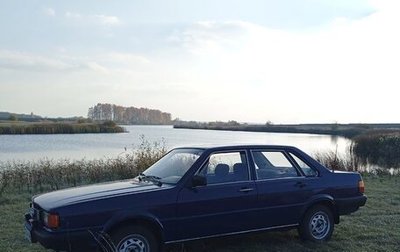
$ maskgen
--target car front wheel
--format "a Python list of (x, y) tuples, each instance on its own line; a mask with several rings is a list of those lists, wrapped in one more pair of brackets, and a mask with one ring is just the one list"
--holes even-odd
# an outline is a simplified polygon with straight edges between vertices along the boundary
[(308, 210), (305, 215), (300, 225), (299, 229), (299, 233), (302, 238), (308, 240), (316, 242), (320, 242), (329, 240), (332, 235), (334, 227), (334, 223), (332, 213), (330, 209), (326, 207), (321, 205), (317, 205)]
[(116, 252), (154, 252), (158, 251), (158, 244), (156, 239), (152, 232), (147, 229), (147, 228), (139, 226), (128, 226), (119, 229), (112, 235), (112, 239), (116, 248)]

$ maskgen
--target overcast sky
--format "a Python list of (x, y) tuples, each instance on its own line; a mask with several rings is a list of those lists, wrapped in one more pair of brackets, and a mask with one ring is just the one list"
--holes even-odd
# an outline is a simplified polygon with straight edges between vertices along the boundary
[(158, 108), (184, 120), (214, 121), (219, 120), (235, 120), (243, 122), (305, 123), (316, 122), (400, 122), (400, 93), (397, 88), (400, 84), (400, 1), (326, 0), (153, 0), (94, 1), (0, 0), (0, 111), (38, 114), (44, 116), (86, 116), (88, 108), (99, 102), (139, 107)]

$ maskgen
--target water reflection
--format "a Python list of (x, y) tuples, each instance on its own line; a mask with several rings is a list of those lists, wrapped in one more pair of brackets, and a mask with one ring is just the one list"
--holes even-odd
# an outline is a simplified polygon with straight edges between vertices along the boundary
[(360, 167), (358, 171), (363, 172), (379, 175), (389, 175), (387, 174), (394, 175), (400, 175), (400, 168), (393, 167), (389, 168), (384, 168), (380, 166), (372, 164), (367, 164), (360, 166)]
[(339, 140), (339, 136), (335, 135), (330, 135), (330, 139), (332, 144), (336, 145)]

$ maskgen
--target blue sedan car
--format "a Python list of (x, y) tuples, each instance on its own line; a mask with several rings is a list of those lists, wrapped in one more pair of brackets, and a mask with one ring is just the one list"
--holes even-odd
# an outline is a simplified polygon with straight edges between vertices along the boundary
[(58, 251), (74, 251), (96, 249), (125, 252), (132, 251), (150, 252), (161, 251), (166, 244), (213, 237), (270, 230), (297, 228), (301, 238), (318, 242), (327, 240), (331, 237), (335, 224), (339, 223), (340, 215), (350, 214), (365, 204), (367, 199), (364, 193), (364, 183), (359, 173), (331, 171), (297, 148), (288, 146), (252, 145), (240, 146), (196, 147), (173, 149), (157, 162), (135, 178), (129, 180), (98, 184), (56, 191), (33, 197), (29, 212), (25, 216), (25, 232), (28, 239)]

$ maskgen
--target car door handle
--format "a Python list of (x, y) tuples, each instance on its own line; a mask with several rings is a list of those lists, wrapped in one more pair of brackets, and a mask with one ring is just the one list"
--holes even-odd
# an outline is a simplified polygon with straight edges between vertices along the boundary
[(306, 183), (298, 181), (298, 182), (295, 183), (295, 186), (298, 187), (302, 188), (306, 186)]
[(249, 192), (254, 190), (254, 188), (242, 188), (238, 191), (241, 192)]

